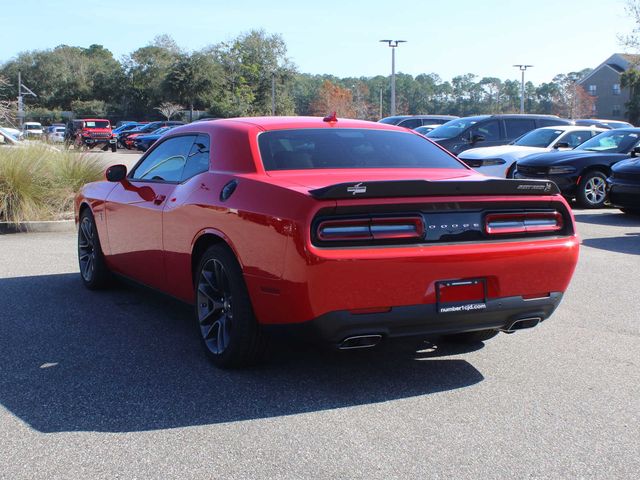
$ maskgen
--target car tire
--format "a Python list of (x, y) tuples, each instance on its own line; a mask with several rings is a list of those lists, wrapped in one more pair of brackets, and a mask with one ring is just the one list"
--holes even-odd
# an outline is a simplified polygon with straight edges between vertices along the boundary
[(78, 258), (81, 278), (84, 285), (91, 290), (95, 290), (105, 288), (110, 282), (111, 278), (111, 274), (106, 264), (94, 218), (91, 210), (87, 208), (81, 214), (78, 226)]
[(480, 330), (478, 331), (465, 332), (456, 334), (448, 335), (444, 337), (447, 341), (454, 343), (467, 344), (473, 344), (486, 341), (496, 336), (500, 332), (497, 330)]
[(208, 248), (199, 261), (194, 280), (196, 295), (195, 314), (201, 342), (208, 357), (219, 368), (236, 368), (248, 366), (257, 363), (263, 359), (267, 346), (267, 336), (256, 320), (240, 266), (233, 253), (226, 245), (217, 244)]
[(111, 145), (111, 149), (112, 153), (116, 153), (117, 151), (117, 147), (115, 143)]
[(587, 208), (601, 208), (604, 206), (606, 198), (606, 175), (599, 171), (591, 171), (583, 176), (578, 185), (576, 198), (580, 206)]

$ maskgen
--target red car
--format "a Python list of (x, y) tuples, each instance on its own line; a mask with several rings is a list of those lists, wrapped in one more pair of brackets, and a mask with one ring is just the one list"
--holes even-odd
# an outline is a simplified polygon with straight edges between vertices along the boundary
[(389, 337), (451, 335), (466, 341), (486, 340), (501, 331), (509, 332), (538, 325), (555, 311), (571, 279), (580, 249), (571, 210), (551, 181), (494, 179), (482, 176), (421, 135), (397, 126), (331, 117), (321, 118), (243, 118), (200, 122), (176, 128), (152, 146), (129, 173), (123, 165), (111, 166), (106, 173), (107, 180), (86, 185), (75, 200), (81, 279), (90, 290), (107, 285), (111, 273), (125, 276), (193, 304), (204, 349), (217, 366), (243, 366), (260, 358), (272, 327), (300, 328), (342, 349), (370, 347)]

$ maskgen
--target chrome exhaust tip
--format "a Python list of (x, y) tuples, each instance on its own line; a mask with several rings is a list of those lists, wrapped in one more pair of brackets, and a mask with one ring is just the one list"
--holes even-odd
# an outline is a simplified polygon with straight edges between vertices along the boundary
[(501, 331), (505, 333), (513, 333), (519, 330), (527, 329), (532, 328), (538, 325), (542, 321), (542, 317), (531, 317), (527, 318), (519, 319), (514, 321), (506, 327), (500, 328), (500, 332)]
[(342, 350), (355, 349), (370, 348), (375, 346), (379, 344), (382, 339), (382, 335), (378, 334), (371, 334), (373, 335), (368, 335), (352, 336), (345, 339), (338, 345), (338, 349)]

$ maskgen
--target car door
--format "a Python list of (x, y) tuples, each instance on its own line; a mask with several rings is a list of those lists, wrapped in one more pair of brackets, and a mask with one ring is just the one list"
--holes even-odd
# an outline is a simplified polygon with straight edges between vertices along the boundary
[(111, 266), (116, 271), (152, 287), (164, 290), (166, 277), (163, 261), (162, 212), (166, 203), (179, 183), (187, 157), (195, 139), (194, 134), (169, 137), (151, 150), (140, 161), (124, 181), (118, 183), (106, 199), (107, 223)]
[(200, 206), (208, 204), (220, 194), (218, 189), (214, 194), (210, 179), (205, 179), (201, 174), (209, 171), (210, 165), (209, 153), (210, 149), (210, 140), (208, 134), (199, 134), (192, 147), (181, 175), (180, 183), (176, 187), (171, 197), (165, 205), (163, 213), (163, 228), (164, 262), (167, 273), (167, 291), (175, 297), (190, 301), (192, 292), (191, 250), (194, 238), (203, 227), (216, 227), (216, 212)]

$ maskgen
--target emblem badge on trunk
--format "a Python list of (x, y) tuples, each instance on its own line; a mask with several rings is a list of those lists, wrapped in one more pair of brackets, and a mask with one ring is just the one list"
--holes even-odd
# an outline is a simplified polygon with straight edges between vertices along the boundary
[(362, 186), (362, 182), (350, 187), (347, 188), (347, 192), (352, 194), (353, 195), (364, 193), (366, 193), (367, 189), (367, 187), (366, 186)]

